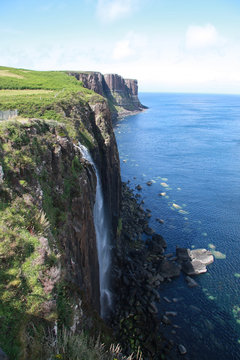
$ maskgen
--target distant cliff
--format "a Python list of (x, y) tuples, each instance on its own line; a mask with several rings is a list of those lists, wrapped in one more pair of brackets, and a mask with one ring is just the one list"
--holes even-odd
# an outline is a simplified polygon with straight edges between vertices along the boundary
[(78, 80), (82, 82), (84, 87), (94, 91), (99, 94), (103, 96), (108, 100), (112, 114), (115, 116), (120, 115), (124, 115), (134, 111), (141, 111), (146, 108), (145, 106), (140, 103), (138, 96), (138, 84), (137, 80), (133, 79), (125, 79), (120, 76), (116, 74), (106, 74), (104, 75), (99, 72), (68, 72), (69, 75), (74, 76)]

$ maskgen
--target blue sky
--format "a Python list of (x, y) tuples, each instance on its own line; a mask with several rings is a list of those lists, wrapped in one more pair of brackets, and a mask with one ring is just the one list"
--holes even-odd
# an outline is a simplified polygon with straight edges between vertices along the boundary
[(42, 70), (92, 70), (104, 73), (117, 73), (125, 77), (138, 78), (140, 91), (212, 92), (217, 93), (240, 93), (240, 0), (70, 0), (0, 0), (0, 65)]

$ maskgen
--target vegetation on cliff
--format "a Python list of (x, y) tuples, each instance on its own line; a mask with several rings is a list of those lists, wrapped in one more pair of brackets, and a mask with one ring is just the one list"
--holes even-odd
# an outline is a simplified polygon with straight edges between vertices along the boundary
[[(79, 140), (92, 150), (99, 162), (103, 173), (104, 167), (109, 169), (112, 161), (109, 148), (114, 145), (105, 100), (99, 95), (84, 88), (80, 82), (62, 72), (39, 72), (0, 67), (0, 110), (18, 109), (18, 117), (0, 122), (0, 300), (0, 314), (1, 318), (0, 345), (12, 360), (47, 359), (51, 356), (60, 355), (52, 358), (74, 359), (85, 358), (111, 358), (115, 356), (100, 349), (93, 340), (101, 333), (105, 343), (111, 342), (112, 338), (104, 323), (98, 316), (99, 298), (98, 269), (97, 254), (92, 211), (95, 197), (96, 176), (91, 165), (83, 159), (77, 145)], [(54, 333), (54, 328), (58, 329), (58, 349), (47, 346)], [(70, 355), (70, 348), (85, 343), (84, 357), (78, 347), (78, 354)], [(67, 342), (65, 353), (57, 354), (64, 340)], [(82, 334), (76, 339), (72, 333)], [(108, 171), (109, 181), (113, 181), (112, 176)], [(71, 335), (66, 341), (66, 333)], [(105, 186), (110, 188), (107, 181)]]

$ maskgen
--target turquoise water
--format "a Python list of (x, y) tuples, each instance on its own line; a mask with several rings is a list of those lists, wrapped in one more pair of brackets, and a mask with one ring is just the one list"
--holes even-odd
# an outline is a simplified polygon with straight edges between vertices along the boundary
[[(129, 181), (132, 188), (139, 184), (143, 187), (141, 194), (145, 207), (152, 211), (150, 226), (157, 232), (163, 235), (168, 244), (167, 253), (175, 252), (176, 245), (183, 247), (212, 249), (216, 256), (215, 262), (208, 267), (208, 272), (195, 278), (199, 285), (197, 288), (188, 289), (183, 275), (169, 283), (164, 285), (159, 289), (161, 297), (166, 296), (170, 299), (177, 297), (178, 301), (167, 304), (163, 299), (158, 306), (162, 310), (177, 311), (178, 315), (172, 321), (181, 327), (176, 329), (176, 334), (172, 334), (172, 328), (167, 326), (165, 330), (176, 343), (182, 343), (188, 350), (187, 359), (240, 359), (240, 180), (240, 96), (223, 95), (141, 93), (140, 98), (141, 102), (149, 107), (147, 111), (126, 118), (115, 124), (115, 130), (121, 162), (122, 180)], [(156, 218), (164, 219), (164, 224), (158, 224)], [(152, 186), (145, 185), (148, 180), (153, 180)], [(166, 196), (158, 196), (162, 192), (166, 192)]]

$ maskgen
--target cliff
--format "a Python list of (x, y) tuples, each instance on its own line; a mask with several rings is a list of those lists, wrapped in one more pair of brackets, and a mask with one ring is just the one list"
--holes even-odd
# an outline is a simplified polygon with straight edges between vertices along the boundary
[[(107, 103), (103, 98), (88, 90), (86, 91), (78, 81), (62, 73), (42, 73), (10, 69), (12, 73), (21, 74), (21, 78), (12, 76), (9, 83), (5, 76), (0, 85), (14, 90), (9, 99), (9, 90), (2, 94), (0, 105), (1, 111), (17, 107), (19, 116), (12, 120), (2, 121), (0, 127), (0, 253), (1, 260), (0, 275), (2, 285), (0, 291), (1, 302), (0, 307), (1, 320), (0, 345), (11, 359), (45, 359), (51, 356), (48, 344), (49, 340), (48, 331), (52, 332), (57, 323), (58, 332), (65, 328), (71, 329), (71, 333), (82, 331), (85, 325), (90, 332), (99, 332), (102, 324), (99, 314), (99, 269), (93, 213), (96, 190), (96, 176), (93, 166), (83, 158), (78, 146), (78, 140), (89, 149), (100, 174), (111, 233), (113, 242), (116, 233), (120, 208), (121, 186), (119, 159), (115, 138), (112, 127), (110, 110)], [(36, 90), (36, 78), (43, 88)]]
[(146, 108), (146, 107), (141, 104), (138, 98), (138, 84), (137, 80), (131, 79), (125, 79), (120, 76), (116, 74), (107, 74), (103, 75), (98, 72), (68, 72), (69, 75), (74, 76), (78, 80), (82, 82), (84, 87), (94, 91), (103, 96), (108, 100), (112, 113), (115, 116), (128, 113), (135, 111), (141, 111)]

